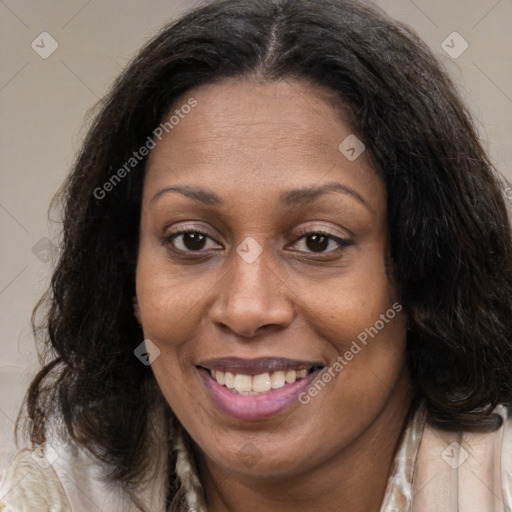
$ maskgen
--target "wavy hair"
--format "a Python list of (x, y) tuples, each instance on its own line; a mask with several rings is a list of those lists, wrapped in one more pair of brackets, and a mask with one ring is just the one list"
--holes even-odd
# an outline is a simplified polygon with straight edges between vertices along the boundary
[[(152, 465), (144, 456), (152, 439), (151, 414), (166, 405), (149, 366), (143, 366), (133, 353), (144, 337), (132, 311), (141, 201), (146, 156), (101, 199), (97, 192), (146, 142), (180, 96), (200, 85), (228, 78), (257, 78), (264, 81), (298, 79), (332, 91), (348, 111), (353, 130), (364, 143), (372, 163), (387, 187), (391, 264), (409, 320), (406, 358), (418, 402), (424, 403), (431, 423), (458, 430), (487, 430), (499, 427), (499, 420), (492, 412), (497, 404), (510, 404), (512, 395), (512, 236), (502, 180), (483, 150), (470, 114), (444, 69), (416, 33), (366, 3), (344, 0), (219, 0), (197, 8), (163, 28), (133, 59), (100, 103), (69, 177), (54, 200), (64, 209), (61, 251), (49, 288), (34, 310), (32, 328), (46, 349), (44, 365), (31, 384), (26, 399), (31, 443), (45, 442), (47, 420), (54, 414), (62, 419), (73, 440), (99, 457), (110, 469), (110, 478), (127, 484), (137, 481)], [(176, 475), (169, 475), (169, 494), (175, 488)]]

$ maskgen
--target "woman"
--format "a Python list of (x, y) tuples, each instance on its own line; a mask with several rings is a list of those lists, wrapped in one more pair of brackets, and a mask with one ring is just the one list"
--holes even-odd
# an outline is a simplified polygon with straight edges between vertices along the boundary
[(39, 305), (48, 307), (45, 341), (55, 354), (34, 380), (27, 395), (30, 438), (35, 449), (20, 451), (2, 482), (2, 503), (13, 510), (192, 511), (465, 511), (494, 512), (512, 508), (512, 419), (507, 408), (512, 398), (512, 239), (501, 184), (477, 138), (469, 116), (453, 86), (423, 43), (408, 29), (363, 4), (341, 0), (215, 1), (165, 28), (120, 76), (103, 104), (60, 196), (65, 206), (63, 249), (50, 292)]

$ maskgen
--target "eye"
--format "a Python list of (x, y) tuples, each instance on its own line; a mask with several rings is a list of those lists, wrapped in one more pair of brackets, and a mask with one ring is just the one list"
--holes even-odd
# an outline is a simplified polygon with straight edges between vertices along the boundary
[(295, 244), (304, 240), (304, 244), (309, 251), (315, 253), (329, 253), (336, 252), (336, 247), (332, 250), (326, 251), (326, 249), (333, 245), (338, 247), (339, 248), (344, 248), (352, 245), (352, 242), (323, 231), (312, 231), (302, 235)]
[(201, 252), (207, 244), (207, 239), (214, 240), (208, 233), (195, 229), (194, 230), (182, 231), (177, 232), (165, 238), (164, 242), (173, 246), (177, 250), (183, 252)]
[[(218, 244), (209, 233), (196, 229), (182, 230), (171, 234), (164, 239), (164, 243), (170, 245), (177, 252), (181, 252), (190, 253), (194, 252), (199, 253), (209, 249), (215, 249)], [(306, 252), (319, 253), (332, 253), (338, 250), (352, 245), (352, 241), (346, 240), (327, 232), (319, 230), (305, 233), (293, 244), (296, 245), (303, 241), (306, 248)], [(208, 240), (214, 242), (211, 247), (208, 247)], [(326, 250), (333, 245), (332, 250)]]

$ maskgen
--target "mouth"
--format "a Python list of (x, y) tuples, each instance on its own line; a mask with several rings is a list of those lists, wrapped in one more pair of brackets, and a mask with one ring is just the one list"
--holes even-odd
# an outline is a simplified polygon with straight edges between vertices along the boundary
[(258, 396), (271, 390), (281, 388), (288, 384), (292, 384), (299, 380), (306, 378), (309, 375), (323, 367), (314, 365), (307, 369), (296, 369), (272, 371), (252, 375), (212, 369), (206, 371), (210, 371), (210, 376), (220, 385), (237, 394), (249, 396)]
[(225, 413), (235, 418), (253, 420), (266, 418), (276, 414), (298, 402), (298, 396), (318, 374), (326, 366), (320, 362), (300, 361), (278, 358), (266, 358), (247, 360), (236, 358), (229, 358), (201, 362), (197, 367), (208, 392), (216, 405)]

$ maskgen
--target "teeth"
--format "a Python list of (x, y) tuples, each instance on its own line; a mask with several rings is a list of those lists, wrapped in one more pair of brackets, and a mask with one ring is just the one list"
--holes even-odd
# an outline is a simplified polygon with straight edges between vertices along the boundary
[(290, 370), (285, 373), (285, 379), (287, 383), (291, 383), (295, 382), (297, 376), (297, 372), (294, 370)]
[[(230, 389), (234, 389), (235, 387), (235, 383), (234, 385), (235, 379), (235, 375), (229, 372), (225, 372), (224, 377), (225, 382), (225, 386)], [(217, 375), (222, 372), (216, 371)]]
[(217, 370), (216, 375), (213, 375), (214, 378), (216, 378), (217, 382), (222, 385), (225, 385), (225, 373)]
[(235, 389), (239, 392), (248, 392), (252, 390), (252, 377), (248, 375), (238, 374), (237, 373), (234, 379), (234, 385)]
[(308, 371), (304, 369), (305, 370), (298, 370), (296, 373), (296, 378), (299, 379), (306, 377)]
[(257, 375), (252, 378), (252, 391), (257, 392), (265, 392), (271, 390), (271, 379), (269, 373), (265, 373), (263, 374)]
[(272, 389), (276, 389), (284, 386), (285, 384), (285, 373), (282, 371), (278, 371), (271, 374), (271, 385)]
[(210, 371), (212, 377), (221, 385), (223, 385), (235, 393), (246, 395), (256, 395), (267, 392), (272, 389), (277, 389), (282, 387), (286, 384), (291, 384), (298, 380), (306, 377), (309, 370), (303, 369), (301, 370), (278, 371), (270, 373), (265, 373), (253, 376), (242, 374), (234, 374), (230, 372), (224, 372), (217, 370)]

